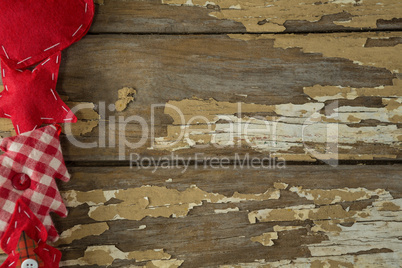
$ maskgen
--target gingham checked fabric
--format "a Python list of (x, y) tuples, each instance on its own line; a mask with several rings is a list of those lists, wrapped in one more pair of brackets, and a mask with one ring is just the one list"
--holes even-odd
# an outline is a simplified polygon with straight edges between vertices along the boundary
[[(59, 140), (59, 126), (51, 125), (45, 127), (21, 134), (21, 135), (3, 139), (0, 144), (0, 149), (5, 152), (0, 158), (0, 237), (2, 237), (3, 233), (7, 227), (18, 199), (22, 200), (42, 223), (48, 231), (49, 239), (53, 241), (57, 240), (58, 234), (48, 212), (52, 211), (63, 217), (67, 216), (67, 210), (64, 204), (56, 184), (55, 177), (67, 182), (70, 177), (64, 163)], [(31, 180), (31, 184), (29, 188), (23, 191), (15, 189), (12, 183), (12, 179), (14, 175), (20, 173), (28, 175)]]

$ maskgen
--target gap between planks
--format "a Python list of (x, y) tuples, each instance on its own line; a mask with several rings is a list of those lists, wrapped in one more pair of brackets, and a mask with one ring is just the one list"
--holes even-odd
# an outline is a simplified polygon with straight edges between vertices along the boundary
[(391, 32), (401, 32), (402, 34), (402, 29), (349, 29), (351, 30), (346, 29), (342, 30), (315, 31), (298, 31), (276, 32), (268, 32), (270, 31), (262, 32), (256, 32), (238, 31), (216, 32), (139, 32), (135, 33), (131, 32), (88, 32), (87, 36), (88, 35), (131, 35), (135, 36), (140, 35), (140, 36), (145, 35), (171, 36), (177, 36), (186, 35), (190, 36), (209, 35), (213, 36), (218, 35), (242, 34), (247, 35), (256, 35), (254, 36), (263, 35), (269, 35), (267, 34), (276, 35), (299, 35), (314, 34), (351, 33), (361, 33), (382, 32), (386, 33)]
[[(138, 165), (127, 160), (123, 161), (66, 161), (66, 165), (69, 167), (131, 167), (129, 166), (136, 167)], [(341, 160), (343, 161), (338, 161), (338, 165), (346, 166), (353, 165), (376, 165), (385, 166), (396, 165), (402, 165), (402, 160), (368, 160), (364, 161), (354, 160)], [(286, 166), (324, 166), (328, 164), (319, 160), (315, 162), (297, 161), (286, 161)], [(188, 166), (205, 165), (209, 165), (212, 161), (186, 161), (186, 163), (178, 163), (174, 160), (168, 162), (170, 166)], [(230, 160), (229, 164), (221, 164), (226, 167), (240, 165), (238, 164), (250, 165), (251, 161), (244, 163), (243, 162)], [(162, 164), (156, 165), (151, 162), (146, 162), (148, 168), (149, 167), (162, 166)], [(253, 165), (257, 167), (261, 167), (264, 165)], [(164, 165), (167, 162), (163, 162)]]

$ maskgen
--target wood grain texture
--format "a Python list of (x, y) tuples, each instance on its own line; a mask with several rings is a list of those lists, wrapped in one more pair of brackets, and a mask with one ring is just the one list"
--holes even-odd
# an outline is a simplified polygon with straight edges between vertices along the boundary
[[(330, 159), (351, 160), (401, 159), (401, 74), (402, 36), (400, 32), (379, 33), (347, 33), (288, 35), (173, 35), (90, 35), (64, 52), (57, 91), (65, 97), (67, 105), (71, 107), (82, 107), (77, 113), (80, 122), (73, 125), (71, 131), (65, 131), (70, 139), (64, 137), (63, 144), (66, 161), (102, 161), (129, 160), (131, 154), (139, 153), (143, 156), (171, 156), (172, 152), (180, 156), (193, 157), (196, 152), (207, 156), (224, 155), (233, 160), (236, 153), (263, 157), (269, 155), (290, 161), (313, 161)], [(4, 137), (14, 134), (10, 119), (0, 119), (0, 135)], [(331, 141), (331, 131), (341, 133), (337, 141)], [(133, 89), (131, 93), (117, 92), (125, 87)], [(146, 2), (116, 1), (123, 5)], [(145, 143), (138, 148), (134, 145), (145, 137)], [(126, 12), (123, 8), (116, 16), (120, 18)], [(94, 28), (101, 23), (95, 19)], [(115, 3), (106, 1), (105, 6)], [(128, 17), (136, 17), (129, 12)], [(144, 121), (139, 125), (138, 118)]]
[[(127, 267), (131, 265), (151, 267), (152, 262), (158, 260), (166, 265), (170, 262), (182, 263), (180, 267), (216, 267), (223, 265), (242, 267), (257, 267), (290, 263), (320, 263), (342, 261), (349, 267), (362, 267), (364, 262), (381, 261), (388, 267), (395, 267), (399, 265), (402, 248), (399, 238), (401, 229), (401, 166), (345, 166), (334, 168), (327, 166), (289, 166), (283, 169), (248, 169), (241, 170), (231, 167), (225, 170), (219, 170), (208, 167), (202, 168), (193, 166), (184, 172), (179, 168), (151, 170), (123, 167), (71, 168), (72, 180), (68, 183), (60, 185), (71, 214), (65, 219), (56, 219), (58, 229), (62, 232), (62, 239), (58, 242), (59, 248), (64, 252), (64, 267), (107, 267)], [(253, 222), (255, 214), (266, 215), (268, 210), (272, 215)], [(137, 214), (148, 215), (140, 219), (129, 219)], [(173, 214), (184, 210), (184, 215)], [(103, 214), (96, 214), (97, 210), (101, 210)], [(269, 244), (267, 237), (273, 238)], [(107, 259), (101, 255), (112, 256)], [(270, 195), (263, 194), (270, 190)]]
[[(88, 35), (63, 52), (57, 91), (68, 106), (74, 110), (79, 120), (76, 124), (63, 126), (62, 147), (72, 177), (70, 182), (58, 184), (69, 210), (68, 218), (53, 217), (62, 238), (55, 244), (63, 253), (62, 267), (78, 268), (129, 267), (155, 268), (196, 267), (244, 268), (259, 267), (401, 267), (402, 251), (402, 167), (399, 163), (402, 157), (402, 1), (348, 0), (324, 1), (312, 0), (246, 1), (224, 0), (209, 1), (191, 0), (96, 0), (96, 16)], [(0, 119), (0, 137), (15, 135), (10, 119)]]
[[(194, 157), (195, 153), (202, 153), (209, 157), (219, 155), (234, 159), (236, 154), (263, 157), (269, 155), (291, 161), (316, 161), (330, 158), (346, 160), (400, 159), (401, 139), (401, 101), (402, 83), (400, 79), (401, 61), (401, 33), (315, 34), (302, 36), (255, 35), (177, 36), (146, 36), (108, 35), (88, 36), (64, 53), (58, 88), (60, 94), (69, 96), (69, 107), (84, 107), (78, 113), (81, 124), (74, 125), (69, 141), (64, 137), (63, 146), (66, 160), (72, 161), (129, 160), (131, 155), (171, 157), (172, 153), (179, 156)], [(339, 133), (337, 141), (331, 140), (331, 130)], [(338, 141), (335, 152), (328, 151), (328, 146)], [(117, 112), (113, 106), (117, 103), (121, 111)], [(75, 145), (73, 139), (83, 143)], [(124, 87), (133, 88), (120, 91)]]
[(356, 1), (352, 0), (332, 1), (301, 0), (272, 1), (246, 0), (248, 1), (226, 0), (209, 1), (193, 0), (188, 1), (182, 0), (148, 0), (144, 1), (132, 0), (127, 1), (119, 0), (105, 0), (103, 5), (98, 6), (94, 24), (91, 29), (91, 33), (217, 33), (272, 32), (314, 32), (370, 30), (374, 29), (389, 30), (398, 30), (402, 29), (401, 3), (397, 0), (378, 1), (374, 0)]

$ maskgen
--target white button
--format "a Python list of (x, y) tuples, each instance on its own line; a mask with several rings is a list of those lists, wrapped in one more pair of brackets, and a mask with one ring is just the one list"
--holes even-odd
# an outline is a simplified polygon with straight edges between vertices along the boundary
[(36, 260), (31, 259), (27, 259), (24, 261), (23, 262), (21, 266), (21, 268), (38, 268), (38, 264)]

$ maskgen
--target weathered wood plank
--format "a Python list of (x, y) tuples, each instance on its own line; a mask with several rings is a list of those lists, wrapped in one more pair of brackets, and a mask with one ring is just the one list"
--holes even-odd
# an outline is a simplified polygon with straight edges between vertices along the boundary
[(70, 168), (72, 175), (71, 181), (60, 185), (71, 214), (65, 219), (56, 218), (57, 227), (63, 234), (58, 246), (64, 253), (63, 265), (67, 267), (105, 267), (111, 265), (115, 267), (126, 267), (133, 265), (151, 267), (193, 267), (217, 267), (221, 265), (228, 267), (256, 267), (294, 263), (301, 265), (318, 263), (341, 262), (348, 267), (360, 267), (365, 261), (372, 265), (380, 261), (387, 267), (397, 267), (400, 263), (402, 248), (399, 238), (401, 234), (401, 189), (402, 169), (401, 165), (379, 166), (340, 166), (336, 168), (315, 165), (311, 166), (288, 166), (283, 169), (250, 168), (241, 170), (232, 166), (227, 169), (201, 168), (191, 167), (184, 171), (176, 167), (152, 170), (123, 167)]
[(185, 6), (181, 7), (162, 4), (160, 1), (149, 0), (143, 1), (110, 1), (106, 0), (104, 5), (96, 6), (96, 12), (93, 24), (89, 33), (177, 33), (204, 33), (227, 32), (233, 33), (246, 31), (245, 27), (239, 22), (228, 20), (221, 20), (208, 15), (211, 10), (204, 8)]
[(190, 1), (184, 0), (148, 0), (144, 1), (134, 0), (105, 0), (103, 5), (97, 6), (97, 12), (91, 33), (121, 33), (220, 33), (224, 32), (231, 33), (258, 32), (302, 32), (345, 31), (381, 29), (382, 30), (402, 29), (401, 2), (397, 0), (378, 1), (374, 0), (357, 1), (353, 0), (337, 1), (298, 0), (276, 1), (270, 1), (250, 0), (246, 1), (228, 0), (206, 1), (194, 0)]
[[(69, 107), (84, 108), (77, 113), (81, 121), (73, 126), (72, 134), (63, 140), (63, 147), (66, 159), (71, 161), (122, 160), (135, 160), (138, 153), (143, 156), (184, 157), (188, 160), (204, 160), (203, 156), (208, 157), (219, 155), (232, 159), (250, 156), (264, 157), (270, 155), (284, 160), (305, 161), (325, 160), (330, 158), (352, 160), (401, 159), (401, 132), (402, 86), (401, 77), (402, 33), (390, 33), (318, 34), (305, 35), (264, 35), (257, 37), (253, 35), (183, 36), (146, 36), (110, 35), (88, 36), (64, 53), (58, 86), (59, 94), (69, 96)], [(12, 128), (9, 119), (2, 119), (2, 135), (7, 136)]]
[[(63, 267), (323, 267), (360, 267), (373, 266), (400, 267), (402, 256), (402, 202), (402, 165), (339, 166), (335, 168), (321, 165), (285, 166), (286, 161), (323, 161), (335, 165), (337, 160), (401, 160), (402, 82), (402, 32), (351, 33), (291, 35), (243, 35), (237, 33), (265, 33), (391, 30), (402, 30), (402, 2), (395, 0), (380, 2), (372, 0), (319, 2), (315, 0), (265, 1), (131, 0), (99, 0), (95, 20), (88, 36), (64, 52), (58, 86), (58, 90), (70, 107), (81, 107), (77, 114), (80, 120), (70, 131), (66, 125), (62, 142), (66, 160), (84, 165), (87, 160), (104, 164), (135, 165), (131, 167), (71, 167), (72, 181), (59, 185), (71, 213), (66, 219), (54, 218), (62, 239), (56, 244), (63, 252)], [(10, 120), (0, 119), (0, 136), (13, 135)], [(114, 35), (110, 33), (136, 33), (149, 35)], [(138, 147), (133, 145), (142, 139), (145, 143)]]

